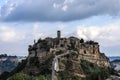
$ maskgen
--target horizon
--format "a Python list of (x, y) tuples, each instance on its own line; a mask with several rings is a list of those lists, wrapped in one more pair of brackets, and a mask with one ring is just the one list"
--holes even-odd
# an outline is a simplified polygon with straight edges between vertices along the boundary
[(37, 40), (40, 38), (44, 39), (46, 37), (56, 37), (56, 32), (57, 30), (61, 30), (62, 34), (61, 36), (63, 37), (67, 37), (74, 36), (80, 39), (82, 38), (85, 40), (92, 40), (99, 43), (101, 52), (108, 56), (120, 56), (120, 28), (120, 0), (98, 0), (100, 1), (93, 0), (89, 1), (85, 0), (60, 0), (62, 1), (54, 0), (35, 0), (37, 1), (32, 0), (28, 0), (27, 2), (23, 0), (0, 0), (0, 53), (2, 54), (15, 55), (28, 55), (28, 45), (32, 45), (34, 43), (34, 39)]

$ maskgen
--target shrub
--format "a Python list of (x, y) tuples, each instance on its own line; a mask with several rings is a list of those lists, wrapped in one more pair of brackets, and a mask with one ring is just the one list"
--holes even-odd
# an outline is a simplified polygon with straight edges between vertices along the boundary
[(65, 52), (61, 50), (60, 50), (56, 52), (56, 55), (59, 55)]
[(17, 73), (19, 74), (16, 74), (13, 76), (7, 79), (8, 80), (51, 80), (51, 75), (47, 74), (49, 75), (41, 75), (34, 77), (32, 75), (32, 77), (26, 74), (22, 73)]
[(84, 43), (84, 40), (83, 37), (80, 41), (80, 43)]
[(7, 78), (8, 76), (9, 78), (10, 73), (6, 71), (4, 72), (0, 75), (0, 80), (6, 80)]
[(16, 74), (6, 80), (30, 80), (30, 76), (27, 75), (22, 73), (17, 73), (19, 74)]
[(95, 64), (85, 60), (80, 61), (83, 62), (81, 64), (83, 68), (84, 66), (84, 72), (89, 75), (88, 76), (86, 79), (91, 80), (99, 80), (97, 79), (105, 80), (108, 76), (109, 78), (109, 70), (107, 68), (103, 68), (98, 66)]

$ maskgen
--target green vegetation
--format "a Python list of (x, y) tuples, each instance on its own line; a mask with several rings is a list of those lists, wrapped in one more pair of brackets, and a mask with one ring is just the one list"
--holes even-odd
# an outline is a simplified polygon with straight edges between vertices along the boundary
[(86, 41), (86, 44), (98, 44), (98, 43), (91, 40), (90, 41)]
[(104, 80), (111, 75), (110, 74), (110, 73), (108, 68), (104, 68), (97, 66), (97, 65), (85, 60), (82, 60), (80, 65), (84, 68), (85, 69), (83, 69), (86, 75), (88, 75), (86, 79), (87, 80), (100, 80), (98, 79), (103, 80)]
[(26, 74), (21, 73), (17, 73), (19, 74), (16, 74), (6, 80), (51, 80), (51, 75), (40, 75), (36, 77), (33, 77)]
[(30, 80), (30, 77), (28, 75), (21, 73), (17, 73), (19, 74), (16, 74), (8, 79), (6, 80)]
[(35, 66), (39, 67), (39, 62), (38, 57), (31, 57), (29, 60), (30, 66), (32, 66), (37, 65)]
[(72, 69), (71, 65), (72, 67), (72, 63), (68, 62), (67, 62), (66, 66), (68, 66), (65, 68), (68, 68), (64, 71), (59, 72), (55, 75), (57, 75), (58, 80), (104, 80), (110, 76), (109, 72), (110, 74), (109, 69), (100, 67), (98, 66), (97, 65), (85, 60), (81, 60), (81, 63), (80, 64), (82, 68), (83, 72), (84, 75), (88, 75), (87, 76), (86, 78), (82, 78), (74, 75), (74, 70), (70, 70)]
[(81, 80), (81, 78), (73, 75), (69, 72), (67, 71), (62, 71), (64, 72), (59, 72), (59, 74), (57, 74), (57, 79), (60, 80)]
[(27, 61), (28, 60), (21, 60), (23, 61), (18, 64), (18, 65), (13, 71), (9, 72), (3, 72), (0, 76), (0, 80), (5, 80), (9, 77), (14, 75), (14, 74), (18, 73), (25, 68)]
[(19, 63), (16, 68), (12, 71), (10, 75), (12, 75), (19, 72), (24, 69), (27, 63), (27, 59), (23, 60), (21, 60), (23, 61)]
[[(86, 60), (81, 60), (81, 63), (77, 65), (80, 65), (82, 70), (83, 70), (83, 74), (87, 75), (87, 77), (85, 78), (81, 78), (77, 76), (76, 76), (72, 73), (74, 73), (74, 70), (71, 70), (72, 68), (73, 63), (71, 61), (67, 61), (64, 59), (62, 60), (65, 60), (61, 62), (64, 62), (62, 63), (66, 65), (66, 69), (63, 71), (56, 73), (56, 76), (57, 80), (105, 80), (108, 76), (109, 78), (109, 70), (107, 68), (103, 68), (98, 66), (97, 65), (90, 62)], [(24, 67), (23, 64), (25, 65), (26, 64), (26, 60), (21, 62), (23, 63), (22, 64), (18, 66), (17, 70), (14, 71), (13, 74), (15, 75), (11, 75), (9, 76), (13, 76), (7, 79), (8, 80), (51, 80), (51, 69), (47, 66), (51, 66), (51, 64), (50, 64), (52, 60), (53, 56), (49, 57), (44, 63), (44, 64), (39, 65), (39, 68), (42, 69), (40, 74), (39, 72), (39, 75), (32, 77), (34, 76), (30, 76), (26, 74), (21, 73), (18, 71)], [(72, 56), (74, 55), (75, 57), (75, 54), (78, 55), (75, 53), (73, 53)], [(10, 74), (9, 73), (5, 73), (4, 77), (6, 74)], [(36, 62), (31, 62), (31, 64), (34, 63)], [(35, 65), (39, 64), (37, 63), (37, 61)], [(44, 67), (41, 66), (45, 65), (44, 66)], [(18, 73), (16, 74), (14, 74), (14, 73)], [(58, 52), (61, 53), (63, 52)], [(33, 59), (32, 61), (34, 61)]]
[(1, 53), (0, 58), (5, 57), (7, 57), (7, 54), (2, 54)]
[[(77, 76), (74, 75), (70, 69), (69, 71), (70, 65), (68, 67), (65, 71), (63, 71), (56, 73), (56, 77), (57, 79), (55, 80), (105, 80), (109, 75), (109, 70), (107, 68), (103, 68), (98, 66), (97, 65), (85, 60), (81, 60), (81, 63), (80, 64), (83, 70), (83, 74), (87, 75), (87, 77), (85, 78), (81, 78)], [(51, 80), (51, 71), (49, 72), (50, 71), (45, 69), (47, 68), (43, 69), (45, 68), (42, 68), (44, 73), (42, 74), (43, 73), (39, 73), (42, 75), (36, 76), (30, 76), (26, 74), (22, 73), (18, 73), (7, 79), (8, 80)], [(49, 61), (45, 62), (45, 64), (49, 64), (47, 62)], [(50, 59), (47, 60), (51, 60), (51, 56)], [(67, 66), (68, 64), (65, 65)], [(68, 63), (70, 62), (66, 62)]]
[(0, 80), (6, 80), (9, 76), (10, 73), (6, 71), (4, 72), (0, 75)]
[(84, 40), (83, 37), (80, 41), (80, 43), (84, 43)]
[(59, 55), (65, 52), (61, 50), (57, 51), (56, 50), (56, 55)]
[(13, 58), (17, 58), (17, 56), (13, 56), (9, 55), (9, 56), (6, 54), (0, 54), (0, 58), (5, 58), (9, 57)]

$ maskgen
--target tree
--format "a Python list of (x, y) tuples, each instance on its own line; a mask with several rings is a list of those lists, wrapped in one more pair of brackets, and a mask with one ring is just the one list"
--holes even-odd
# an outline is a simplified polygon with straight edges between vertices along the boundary
[(80, 41), (80, 43), (84, 43), (84, 40), (83, 37)]

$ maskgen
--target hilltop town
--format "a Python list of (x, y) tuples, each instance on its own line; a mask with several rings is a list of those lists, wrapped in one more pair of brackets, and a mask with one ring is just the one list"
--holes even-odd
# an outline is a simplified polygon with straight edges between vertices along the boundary
[[(57, 31), (57, 36), (56, 38), (52, 38), (48, 37), (44, 39), (41, 39), (41, 38), (36, 42), (35, 40), (33, 45), (29, 45), (28, 51), (29, 53), (27, 60), (28, 60), (25, 69), (24, 68), (23, 72), (31, 74), (36, 75), (40, 73), (42, 73), (47, 70), (51, 72), (52, 62), (53, 58), (58, 55), (66, 53), (68, 51), (75, 51), (70, 53), (72, 54), (69, 54), (69, 58), (64, 56), (59, 59), (59, 67), (61, 68), (60, 71), (65, 71), (67, 66), (67, 69), (69, 69), (73, 70), (72, 72), (76, 74), (78, 76), (84, 75), (85, 77), (84, 71), (82, 71), (81, 65), (77, 65), (80, 64), (81, 64), (81, 60), (85, 60), (90, 62), (93, 63), (99, 67), (101, 67), (109, 69), (110, 67), (109, 59), (105, 56), (105, 54), (100, 52), (99, 48), (99, 44), (97, 42), (91, 41), (87, 41), (85, 42), (83, 38), (79, 39), (75, 37), (63, 38), (61, 36), (61, 32), (59, 31)], [(72, 65), (65, 65), (64, 63), (60, 63), (63, 61), (67, 63), (67, 60), (69, 59)], [(50, 58), (52, 58), (51, 60), (47, 60)], [(74, 70), (75, 68), (77, 70)], [(29, 70), (28, 68), (29, 66)], [(35, 64), (36, 63), (38, 64)]]
[[(99, 44), (97, 42), (91, 41), (86, 41), (86, 42), (82, 39), (83, 38), (79, 39), (75, 37), (63, 38), (61, 38), (61, 32), (59, 31), (57, 31), (57, 36), (56, 38), (52, 38), (48, 37), (42, 40), (43, 39), (40, 39), (32, 45), (29, 45), (28, 52), (29, 50), (29, 53), (28, 58), (35, 57), (39, 57), (40, 62), (42, 63), (41, 60), (42, 62), (44, 58), (50, 55), (56, 55), (56, 52), (61, 52), (63, 53), (67, 51), (67, 50), (71, 50), (78, 51), (76, 52), (80, 55), (77, 57), (84, 56), (83, 58), (87, 58), (85, 59), (89, 58), (96, 59), (91, 61), (91, 60), (89, 61), (93, 62), (94, 64), (97, 59), (97, 63), (96, 64), (100, 66), (103, 66), (110, 67), (109, 60), (105, 55), (105, 54), (100, 52), (99, 48)], [(104, 63), (101, 62), (104, 61)], [(99, 61), (100, 60), (102, 61)]]
[[(13, 75), (17, 73), (22, 73), (33, 76), (44, 75), (52, 75), (52, 80), (77, 80), (87, 78), (90, 80), (103, 79), (107, 78), (109, 76), (111, 67), (109, 61), (109, 60), (105, 55), (105, 54), (100, 52), (98, 43), (90, 40), (91, 41), (84, 41), (84, 39), (80, 39), (72, 36), (73, 37), (65, 38), (61, 37), (61, 31), (57, 31), (57, 37), (55, 38), (48, 37), (44, 39), (38, 39), (38, 41), (35, 41), (34, 39), (34, 43), (33, 45), (29, 45), (28, 50), (28, 55), (27, 59), (22, 61), (20, 65), (19, 63), (18, 65), (9, 75), (8, 73), (8, 77)], [(51, 78), (50, 76), (49, 78)], [(90, 78), (91, 76), (91, 79)], [(55, 79), (56, 78), (58, 79)], [(77, 79), (74, 79), (75, 78)]]

